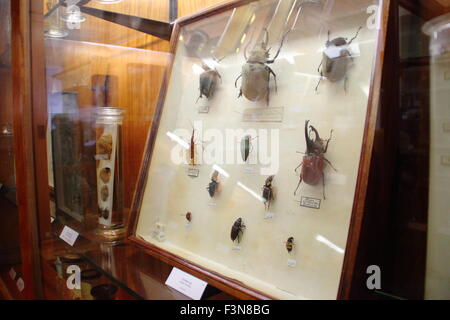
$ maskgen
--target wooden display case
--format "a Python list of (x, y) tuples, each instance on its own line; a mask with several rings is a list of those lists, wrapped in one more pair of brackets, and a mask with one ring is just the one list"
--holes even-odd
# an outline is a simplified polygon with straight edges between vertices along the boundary
[[(295, 94), (289, 98), (278, 90), (276, 94), (272, 91), (271, 101), (276, 101), (266, 106), (256, 103), (252, 105), (244, 100), (235, 100), (236, 89), (232, 91), (230, 84), (239, 74), (239, 68), (245, 61), (238, 54), (224, 53), (223, 48), (230, 48), (234, 51), (243, 53), (248, 46), (253, 46), (262, 39), (261, 33), (250, 31), (246, 43), (247, 26), (253, 21), (259, 21), (255, 25), (255, 30), (263, 31), (263, 25), (268, 26), (272, 41), (270, 45), (275, 53), (284, 30), (282, 25), (271, 24), (270, 15), (282, 12), (280, 5), (270, 1), (232, 1), (176, 21), (171, 40), (171, 51), (174, 56), (173, 62), (167, 72), (160, 96), (155, 120), (149, 135), (136, 194), (133, 203), (129, 235), (133, 242), (146, 249), (148, 253), (185, 270), (213, 284), (224, 291), (242, 298), (280, 298), (293, 299), (306, 298), (344, 299), (349, 297), (360, 233), (361, 223), (363, 217), (366, 192), (380, 91), (390, 1), (370, 2), (359, 4), (365, 8), (378, 5), (379, 13), (379, 24), (372, 36), (361, 41), (375, 45), (366, 51), (373, 53), (373, 60), (368, 57), (368, 65), (364, 67), (365, 72), (360, 75), (358, 79), (367, 79), (366, 98), (355, 104), (365, 108), (359, 125), (360, 133), (347, 135), (362, 138), (354, 143), (361, 146), (352, 159), (357, 161), (348, 168), (349, 172), (354, 172), (355, 184), (344, 188), (347, 192), (343, 199), (351, 198), (349, 208), (340, 207), (336, 210), (342, 214), (348, 210), (348, 215), (339, 222), (324, 221), (325, 225), (329, 223), (341, 229), (342, 259), (336, 262), (330, 270), (333, 275), (330, 288), (321, 291), (319, 283), (307, 285), (293, 293), (277, 286), (277, 277), (288, 271), (285, 267), (269, 267), (279, 257), (275, 252), (283, 250), (283, 236), (272, 236), (289, 227), (280, 227), (280, 223), (274, 225), (271, 236), (262, 244), (258, 245), (257, 234), (252, 233), (254, 238), (245, 252), (231, 253), (232, 241), (228, 239), (233, 220), (240, 216), (252, 221), (252, 227), (261, 229), (259, 237), (263, 234), (269, 234), (266, 228), (249, 216), (255, 217), (263, 206), (250, 204), (246, 215), (243, 204), (228, 208), (226, 203), (217, 201), (215, 207), (219, 208), (215, 214), (205, 206), (200, 208), (201, 199), (207, 200), (206, 192), (201, 187), (202, 183), (208, 185), (210, 166), (205, 165), (191, 166), (201, 171), (199, 180), (202, 182), (188, 182), (186, 171), (190, 166), (170, 163), (170, 145), (164, 141), (167, 132), (175, 133), (177, 128), (189, 127), (189, 120), (200, 118), (208, 124), (208, 118), (220, 115), (221, 119), (237, 117), (223, 111), (226, 106), (232, 110), (235, 104), (244, 108), (266, 108), (295, 102)], [(197, 80), (189, 73), (196, 70), (195, 65), (199, 65), (206, 60), (216, 67), (225, 79), (219, 92), (219, 102), (213, 98), (210, 103), (210, 114), (202, 115), (196, 112), (195, 103), (197, 96)], [(351, 2), (339, 1), (328, 10), (329, 25), (322, 26), (322, 31), (332, 27), (333, 18), (340, 22), (341, 31), (346, 29), (346, 34), (354, 33), (362, 22), (355, 22), (347, 29), (343, 27), (345, 18), (351, 15), (351, 11), (345, 9)], [(194, 53), (188, 52), (190, 35), (195, 29), (208, 33), (219, 29), (223, 31), (205, 38), (204, 49)], [(266, 261), (271, 275), (264, 278), (257, 272), (250, 276), (244, 269), (260, 269), (263, 265), (261, 246), (268, 246), (265, 248), (276, 255)], [(183, 209), (194, 214), (203, 224), (203, 229), (193, 228), (189, 231), (183, 227)], [(319, 272), (320, 266), (316, 265), (310, 273), (301, 271), (295, 273), (298, 277), (292, 275), (290, 282), (301, 286), (300, 278), (308, 274), (310, 279), (316, 277), (327, 277), (329, 274)], [(289, 35), (287, 42), (295, 36), (306, 38), (309, 45), (316, 46), (318, 51), (322, 43), (314, 37), (315, 28), (306, 26), (304, 30), (310, 30), (310, 40), (307, 32)], [(283, 180), (277, 187), (278, 196), (284, 202), (292, 200), (290, 195), (293, 190)], [(302, 269), (308, 263), (308, 256), (312, 262), (315, 253), (313, 247), (300, 248)], [(293, 141), (302, 139), (303, 124), (308, 115), (291, 119), (299, 120), (297, 125), (298, 135), (288, 137)], [(311, 101), (307, 100), (307, 89), (314, 93), (314, 87), (308, 84), (301, 84), (307, 88), (299, 93), (310, 103), (317, 97), (312, 94)], [(205, 245), (200, 249), (202, 242), (212, 248), (222, 247), (221, 258), (206, 249)], [(297, 230), (301, 244), (313, 241)], [(336, 103), (337, 96), (344, 99), (354, 93), (345, 94), (341, 86), (342, 95), (333, 91)], [(236, 267), (233, 262), (227, 260), (227, 256), (241, 261), (244, 267)], [(256, 19), (252, 18), (252, 14), (246, 14), (248, 10), (265, 14)], [(282, 21), (290, 21), (288, 14), (297, 9), (294, 3), (290, 10), (285, 11), (287, 15)], [(171, 139), (181, 141), (190, 139), (186, 134)], [(294, 209), (281, 205), (276, 210), (287, 212)], [(232, 36), (242, 39), (240, 43), (233, 43)], [(310, 227), (320, 234), (323, 227)], [(160, 231), (166, 227), (168, 231), (160, 238)], [(239, 203), (239, 199), (229, 197), (228, 201)], [(310, 191), (318, 199), (320, 191)], [(236, 175), (236, 169), (225, 169), (229, 172)], [(320, 212), (326, 213), (328, 209), (325, 204)], [(259, 179), (261, 187), (267, 176)], [(253, 189), (257, 186), (256, 182), (249, 182)], [(307, 225), (298, 224), (298, 229), (306, 228)], [(309, 58), (310, 52), (307, 48), (305, 59)], [(288, 219), (279, 212), (279, 219)], [(283, 57), (288, 60), (289, 53), (283, 53)], [(309, 214), (303, 209), (298, 209), (304, 215)], [(316, 116), (316, 121), (328, 122)], [(216, 53), (216, 57), (207, 56), (212, 52)], [(233, 70), (234, 79), (227, 72)], [(279, 175), (286, 175), (287, 171), (280, 171)], [(285, 74), (278, 74), (278, 80), (282, 78)], [(295, 57), (294, 67), (299, 68)], [(259, 248), (252, 255), (252, 248)], [(218, 60), (223, 61), (226, 67), (222, 66)], [(290, 82), (284, 89), (294, 85)], [(370, 29), (370, 23), (367, 24), (364, 28)], [(295, 45), (291, 45), (290, 50), (295, 50)], [(345, 146), (341, 144), (341, 150), (346, 150)], [(323, 253), (315, 252), (321, 256), (327, 256)], [(298, 51), (302, 47), (296, 43)], [(373, 23), (377, 22), (375, 13)], [(308, 13), (314, 17), (314, 11)], [(307, 19), (305, 23), (314, 23)], [(227, 217), (232, 212), (234, 217)], [(192, 244), (195, 237), (197, 244)], [(216, 24), (213, 29), (210, 24)], [(287, 232), (284, 238), (289, 238)], [(363, 80), (362, 88), (366, 85)], [(322, 263), (327, 264), (326, 258)], [(308, 11), (306, 6), (302, 10)], [(299, 73), (306, 72), (299, 69)], [(195, 199), (194, 203), (188, 199)], [(249, 255), (248, 262), (245, 255)], [(163, 188), (164, 183), (169, 185)], [(258, 252), (261, 253), (258, 261)], [(298, 25), (302, 26), (300, 19)], [(331, 88), (327, 85), (325, 90)], [(317, 104), (322, 103), (316, 99)], [(245, 180), (245, 174), (241, 178)], [(322, 204), (327, 203), (323, 199)], [(159, 200), (154, 199), (155, 195)]]

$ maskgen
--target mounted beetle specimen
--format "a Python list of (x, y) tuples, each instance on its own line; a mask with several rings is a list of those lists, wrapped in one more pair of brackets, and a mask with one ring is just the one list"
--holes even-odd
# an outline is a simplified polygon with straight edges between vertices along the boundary
[(204, 96), (209, 100), (213, 97), (217, 85), (218, 79), (222, 80), (220, 75), (216, 69), (212, 69), (207, 65), (203, 62), (202, 67), (205, 71), (200, 74), (199, 85), (200, 94), (197, 100), (197, 101)]
[(242, 221), (242, 218), (238, 218), (233, 224), (231, 231), (231, 240), (234, 241), (237, 239), (239, 244), (240, 241), (240, 238), (243, 233), (243, 231), (245, 228), (245, 226)]
[[(295, 195), (302, 181), (309, 185), (316, 185), (322, 178), (323, 186), (323, 198), (326, 199), (325, 194), (325, 176), (323, 171), (324, 169), (324, 162), (326, 162), (336, 171), (337, 171), (333, 166), (330, 161), (325, 158), (324, 155), (327, 151), (329, 143), (332, 137), (333, 130), (331, 130), (329, 139), (325, 140), (321, 139), (317, 130), (311, 125), (309, 125), (309, 119), (305, 123), (306, 152), (303, 157), (303, 161), (295, 170), (296, 173), (298, 168), (302, 167), (300, 175), (300, 179), (294, 194)], [(312, 134), (314, 134), (314, 138), (310, 138)], [(308, 130), (308, 125), (309, 127), (309, 133)]]
[(293, 237), (289, 237), (286, 242), (286, 248), (289, 254), (293, 249), (294, 243), (294, 239)]
[[(320, 78), (315, 90), (317, 91), (321, 81), (324, 77), (331, 82), (334, 83), (344, 79), (344, 90), (347, 91), (347, 83), (348, 79), (347, 74), (348, 69), (353, 58), (349, 49), (352, 42), (357, 38), (362, 27), (359, 28), (355, 36), (348, 42), (346, 38), (340, 37), (330, 40), (330, 31), (328, 31), (328, 39), (326, 43), (326, 48), (323, 54), (323, 57), (318, 69), (320, 76)], [(332, 54), (336, 51), (336, 54)]]
[(211, 181), (208, 186), (207, 189), (210, 196), (210, 197), (214, 197), (215, 194), (218, 189), (219, 185), (218, 178), (219, 173), (216, 169), (211, 176)]
[(253, 148), (251, 142), (251, 140), (255, 139), (258, 137), (253, 138), (249, 135), (247, 135), (241, 140), (240, 144), (241, 156), (244, 162), (247, 162), (248, 159), (250, 154), (251, 153)]
[(255, 46), (247, 58), (246, 50), (244, 50), (244, 55), (246, 62), (242, 68), (242, 72), (235, 81), (235, 87), (237, 87), (238, 80), (242, 77), (240, 92), (238, 98), (244, 95), (249, 101), (259, 101), (266, 99), (267, 106), (269, 105), (270, 95), (270, 76), (274, 76), (275, 85), (275, 89), (277, 92), (276, 75), (272, 69), (267, 65), (273, 63), (274, 63), (280, 52), (284, 41), (289, 31), (282, 38), (279, 49), (273, 58), (269, 60), (269, 55), (270, 47), (268, 50), (267, 46), (269, 41), (269, 37), (267, 29), (264, 29), (265, 34), (264, 38), (259, 45)]
[(266, 210), (268, 210), (270, 206), (271, 201), (275, 199), (274, 198), (272, 187), (272, 182), (274, 178), (274, 176), (272, 175), (267, 178), (263, 187), (263, 191), (262, 198), (264, 199), (264, 203)]
[(185, 216), (188, 222), (191, 222), (192, 218), (192, 216), (191, 212), (187, 212)]

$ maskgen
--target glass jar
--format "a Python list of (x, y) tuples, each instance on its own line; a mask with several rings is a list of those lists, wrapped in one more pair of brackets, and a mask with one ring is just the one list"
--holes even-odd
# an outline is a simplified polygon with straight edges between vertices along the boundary
[(115, 300), (115, 296), (117, 292), (118, 288), (116, 285), (112, 284), (102, 284), (92, 288), (91, 293), (92, 297), (93, 296), (94, 300)]
[(81, 298), (84, 300), (92, 300), (94, 299), (91, 293), (92, 288), (93, 288), (100, 284), (101, 279), (101, 275), (102, 276), (100, 272), (94, 269), (86, 269), (81, 272)]
[(114, 243), (120, 242), (123, 238), (125, 234), (124, 213), (123, 157), (122, 146), (122, 123), (124, 110), (119, 108), (111, 107), (98, 107), (95, 112), (96, 144), (96, 149), (97, 191), (99, 221), (99, 231), (103, 236), (106, 241)]

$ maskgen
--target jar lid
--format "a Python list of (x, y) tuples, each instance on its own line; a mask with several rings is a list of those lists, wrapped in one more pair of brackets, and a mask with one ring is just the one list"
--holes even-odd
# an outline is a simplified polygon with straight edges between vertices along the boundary
[(91, 295), (97, 300), (109, 300), (114, 299), (114, 296), (119, 288), (116, 285), (112, 284), (102, 284), (97, 286), (96, 286), (91, 289)]
[(83, 260), (79, 254), (73, 253), (68, 253), (62, 256), (61, 257), (61, 261), (67, 263), (79, 263), (83, 262)]
[(101, 277), (101, 273), (98, 271), (94, 269), (86, 269), (81, 272), (81, 280), (91, 280), (96, 279)]

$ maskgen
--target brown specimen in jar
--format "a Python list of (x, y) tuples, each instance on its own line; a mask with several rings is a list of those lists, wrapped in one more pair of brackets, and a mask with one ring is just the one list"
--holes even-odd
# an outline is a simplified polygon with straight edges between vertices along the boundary
[(101, 188), (101, 197), (102, 201), (106, 201), (108, 199), (109, 195), (109, 191), (108, 186), (107, 187), (106, 185)]
[(104, 167), (100, 172), (100, 178), (103, 182), (104, 183), (108, 183), (110, 179), (111, 173), (111, 169), (107, 167)]
[(109, 215), (109, 210), (107, 209), (98, 208), (98, 212), (100, 217), (106, 219), (108, 219)]
[(97, 155), (105, 156), (106, 161), (107, 160), (111, 158), (113, 142), (112, 135), (110, 134), (103, 134), (97, 141)]

